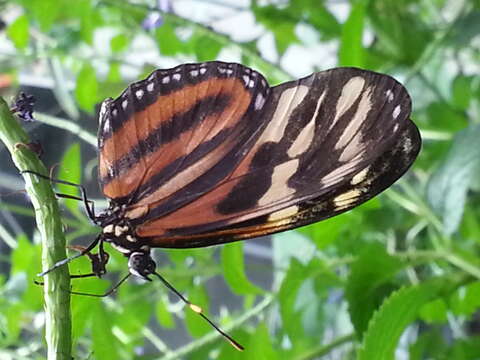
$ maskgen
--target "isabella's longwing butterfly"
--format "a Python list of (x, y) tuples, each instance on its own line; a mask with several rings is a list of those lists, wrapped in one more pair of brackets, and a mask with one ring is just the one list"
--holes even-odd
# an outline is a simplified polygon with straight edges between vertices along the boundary
[(144, 80), (132, 84), (115, 100), (109, 98), (103, 102), (99, 117), (98, 147), (99, 151), (99, 179), (102, 191), (110, 203), (107, 210), (97, 216), (83, 194), (89, 218), (103, 229), (94, 242), (77, 255), (58, 263), (44, 274), (106, 242), (128, 257), (128, 266), (131, 274), (147, 279), (150, 274), (158, 275), (150, 253), (152, 248), (192, 248), (248, 239), (305, 225), (342, 213), (366, 201), (390, 186), (408, 170), (419, 152), (421, 141), (418, 129), (410, 119), (411, 101), (406, 89), (390, 76), (355, 68), (338, 68), (316, 73), (301, 79), (270, 87), (262, 74), (236, 63), (209, 62), (196, 64), (184, 64), (168, 70), (156, 70)]

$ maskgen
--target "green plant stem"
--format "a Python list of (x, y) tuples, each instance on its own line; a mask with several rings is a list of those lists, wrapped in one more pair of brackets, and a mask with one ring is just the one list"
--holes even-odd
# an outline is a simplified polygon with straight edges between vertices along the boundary
[(334, 349), (340, 346), (355, 340), (355, 335), (354, 333), (342, 336), (334, 340), (330, 343), (325, 345), (320, 345), (317, 347), (310, 350), (304, 354), (296, 357), (295, 360), (308, 360), (318, 358), (329, 353)]
[[(71, 328), (70, 305), (70, 279), (67, 266), (64, 266), (46, 276), (44, 280), (44, 296), (45, 304), (47, 355), (47, 359), (71, 360)], [(56, 262), (66, 257), (65, 242), (57, 201), (49, 183), (30, 174), (23, 174), (26, 185), (26, 190), (33, 204), (38, 229), (42, 239), (42, 263), (43, 269), (48, 269)], [(44, 166), (39, 160), (36, 154), (25, 145), (29, 143), (28, 136), (22, 128), (16, 118), (12, 115), (6, 102), (0, 97), (0, 138), (11, 153), (12, 159), (19, 170), (29, 170), (40, 173), (47, 174)]]

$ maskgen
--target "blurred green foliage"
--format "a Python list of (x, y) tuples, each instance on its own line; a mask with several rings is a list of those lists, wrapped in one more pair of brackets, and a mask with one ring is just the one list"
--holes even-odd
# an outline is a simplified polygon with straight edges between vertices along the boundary
[[(74, 355), (79, 359), (318, 359), (471, 359), (480, 358), (479, 324), (480, 292), (480, 180), (480, 45), (480, 1), (432, 0), (421, 1), (363, 0), (339, 2), (332, 0), (251, 1), (242, 3), (209, 1), (180, 1), (182, 11), (158, 11), (154, 1), (75, 0), (18, 0), (0, 2), (1, 14), (8, 14), (7, 28), (1, 36), (12, 48), (0, 55), (0, 74), (20, 75), (42, 66), (54, 83), (53, 90), (61, 108), (71, 115), (70, 103), (89, 115), (89, 120), (67, 119), (82, 128), (92, 129), (96, 105), (105, 98), (117, 96), (130, 81), (141, 78), (155, 68), (190, 61), (222, 60), (225, 54), (261, 71), (273, 84), (291, 78), (286, 66), (298, 47), (312, 47), (301, 28), (315, 34), (315, 45), (327, 44), (337, 50), (331, 55), (340, 66), (358, 66), (394, 75), (410, 90), (414, 104), (413, 119), (422, 131), (424, 147), (412, 170), (397, 184), (377, 198), (344, 215), (288, 233), (274, 236), (272, 266), (244, 264), (243, 244), (225, 245), (215, 257), (216, 248), (168, 251), (158, 270), (179, 290), (209, 313), (216, 295), (208, 286), (210, 279), (221, 277), (242, 305), (234, 309), (220, 299), (222, 311), (211, 316), (247, 348), (242, 354), (234, 350), (193, 312), (180, 306), (175, 298), (167, 296), (161, 284), (126, 282), (114, 295), (103, 299), (79, 296), (72, 297)], [(0, 237), (6, 240), (16, 236), (15, 248), (1, 257), (10, 270), (0, 276), (0, 358), (5, 359), (43, 359), (46, 353), (43, 332), (41, 289), (32, 282), (40, 267), (40, 247), (36, 242), (0, 223)], [(253, 37), (241, 41), (217, 28), (208, 11), (194, 12), (197, 5), (225, 9), (229, 15), (247, 14), (260, 30)], [(90, 145), (80, 138), (57, 154), (61, 178), (75, 182), (87, 181), (90, 159), (82, 156), (81, 147)], [(124, 257), (111, 250), (108, 279), (74, 279), (74, 290), (98, 294), (107, 290), (127, 269)], [(98, 230), (89, 225), (80, 203), (63, 200), (68, 239), (74, 242), (81, 236), (93, 236)], [(174, 349), (156, 333), (160, 327), (163, 334), (187, 328), (188, 336)], [(27, 207), (14, 206), (2, 197), (1, 210), (20, 216), (32, 216)], [(131, 55), (142, 50), (137, 44), (144, 41), (155, 61), (133, 62)], [(273, 284), (264, 288), (250, 280), (258, 272), (272, 272)], [(89, 273), (88, 259), (80, 259), (70, 265), (71, 274)], [(265, 56), (261, 38), (271, 37), (275, 56)], [(154, 27), (146, 28), (145, 21), (152, 14), (158, 17)], [(323, 58), (316, 53), (315, 69), (325, 69)], [(58, 187), (58, 191), (79, 195), (71, 189)], [(73, 88), (66, 87), (67, 81), (74, 80)]]

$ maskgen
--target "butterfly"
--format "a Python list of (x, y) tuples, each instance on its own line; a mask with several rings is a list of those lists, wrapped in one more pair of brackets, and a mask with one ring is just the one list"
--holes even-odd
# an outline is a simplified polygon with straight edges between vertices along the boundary
[(108, 98), (101, 105), (98, 136), (99, 166), (98, 174), (101, 190), (109, 200), (109, 208), (97, 215), (84, 194), (86, 210), (93, 222), (103, 229), (91, 244), (77, 255), (57, 264), (54, 268), (99, 246), (103, 253), (103, 243), (109, 243), (128, 258), (129, 273), (146, 279), (155, 272), (155, 263), (151, 256), (151, 248), (193, 248), (253, 238), (302, 226), (340, 214), (370, 199), (390, 186), (408, 170), (419, 153), (421, 142), (419, 131), (411, 119), (411, 100), (405, 88), (390, 76), (356, 68), (338, 68), (314, 73), (306, 77), (271, 87), (259, 72), (240, 64), (215, 61), (195, 64), (184, 64), (171, 69), (155, 71), (144, 80), (130, 84), (117, 99)]

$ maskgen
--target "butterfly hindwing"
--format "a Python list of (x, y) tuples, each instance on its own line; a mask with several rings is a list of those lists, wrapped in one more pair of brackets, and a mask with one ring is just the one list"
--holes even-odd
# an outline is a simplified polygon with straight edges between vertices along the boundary
[(421, 140), (418, 130), (415, 126), (408, 126), (400, 136), (399, 141), (390, 149), (380, 156), (369, 166), (361, 170), (347, 181), (327, 193), (315, 198), (300, 202), (269, 214), (256, 217), (249, 220), (228, 225), (221, 222), (217, 223), (214, 231), (204, 231), (213, 225), (203, 226), (201, 225), (189, 228), (183, 228), (184, 234), (177, 230), (171, 232), (169, 236), (153, 237), (148, 240), (153, 246), (178, 248), (187, 247), (197, 247), (247, 239), (279, 232), (320, 221), (347, 211), (367, 201), (388, 187), (406, 172), (419, 152)]
[[(292, 228), (323, 219), (347, 210), (369, 199), (395, 182), (408, 168), (416, 157), (421, 143), (418, 131), (409, 118), (411, 110), (410, 98), (403, 86), (389, 76), (352, 68), (339, 68), (319, 73), (271, 88), (262, 85), (263, 77), (252, 87), (257, 92), (237, 124), (243, 124), (233, 136), (214, 146), (228, 146), (214, 161), (208, 158), (217, 148), (193, 156), (192, 140), (176, 142), (177, 153), (188, 155), (175, 165), (165, 163), (163, 168), (169, 168), (176, 187), (166, 191), (157, 171), (147, 165), (143, 178), (150, 178), (149, 193), (142, 189), (148, 181), (135, 185), (136, 195), (130, 197), (129, 216), (139, 237), (147, 239), (149, 244), (160, 247), (183, 247), (202, 246), (248, 238)], [(213, 113), (219, 104), (203, 102), (189, 118), (204, 113)], [(181, 117), (173, 121), (180, 133), (185, 119)], [(244, 77), (246, 68), (240, 67), (233, 77)], [(163, 143), (166, 152), (170, 152), (170, 143)], [(244, 84), (253, 79), (251, 71)], [(204, 98), (202, 93), (196, 100)]]

